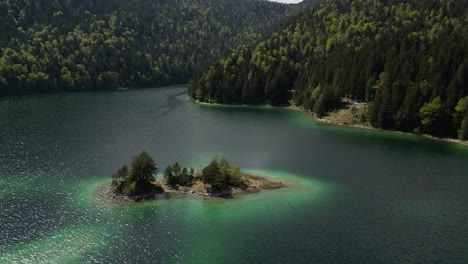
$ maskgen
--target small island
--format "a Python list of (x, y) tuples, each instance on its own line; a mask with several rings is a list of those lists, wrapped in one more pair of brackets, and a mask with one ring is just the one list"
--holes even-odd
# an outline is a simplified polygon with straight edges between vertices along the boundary
[(167, 166), (163, 173), (163, 179), (156, 178), (159, 171), (153, 158), (147, 152), (143, 152), (133, 158), (130, 166), (124, 165), (112, 175), (112, 183), (107, 185), (98, 192), (98, 196), (114, 202), (131, 202), (145, 200), (156, 200), (165, 199), (175, 195), (184, 195), (191, 194), (203, 197), (212, 198), (232, 198), (236, 196), (245, 194), (256, 193), (262, 190), (275, 189), (286, 187), (283, 183), (271, 181), (263, 177), (243, 173), (238, 166), (234, 166), (230, 164), (225, 157), (221, 157), (215, 156), (207, 166), (198, 169), (183, 167), (177, 162), (171, 165)]

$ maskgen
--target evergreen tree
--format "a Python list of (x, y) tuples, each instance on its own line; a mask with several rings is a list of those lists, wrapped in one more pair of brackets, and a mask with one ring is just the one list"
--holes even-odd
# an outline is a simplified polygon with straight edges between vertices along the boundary
[(131, 174), (130, 179), (132, 182), (141, 183), (150, 182), (155, 180), (155, 176), (158, 171), (156, 164), (151, 156), (147, 152), (143, 152), (133, 158), (131, 165)]
[(170, 166), (167, 166), (164, 172), (164, 177), (166, 180), (167, 184), (169, 184), (171, 186), (176, 186), (178, 183), (177, 177), (174, 175), (173, 170), (173, 166), (169, 165)]
[[(274, 28), (286, 18), (289, 13), (297, 12), (295, 8), (285, 5), (266, 1), (246, 0), (181, 0), (177, 1), (157, 0), (126, 1), (114, 0), (72, 1), (46, 1), (0, 0), (0, 95), (55, 91), (110, 89), (120, 86), (151, 86), (186, 82), (209, 62), (225, 54), (237, 45), (253, 43)], [(220, 93), (220, 99), (225, 100), (233, 95)], [(213, 86), (217, 93), (219, 86)], [(239, 60), (239, 65), (244, 64)]]
[(468, 140), (468, 117), (465, 117), (462, 122), (460, 132), (459, 131), (460, 135), (461, 136), (459, 136), (461, 140)]
[(421, 121), (422, 126), (425, 132), (430, 133), (434, 132), (437, 128), (437, 125), (440, 123), (441, 119), (442, 103), (440, 97), (436, 97), (432, 102), (424, 104), (420, 109)]
[(202, 177), (203, 183), (208, 184), (210, 184), (213, 190), (216, 191), (221, 191), (224, 187), (223, 183), (221, 179), (221, 173), (219, 164), (218, 159), (217, 157), (214, 157), (208, 166), (204, 167), (202, 173)]
[(129, 195), (136, 195), (144, 193), (151, 191), (155, 191), (156, 187), (153, 183), (155, 180), (155, 175), (158, 171), (156, 164), (151, 156), (147, 152), (143, 152), (133, 158), (130, 168), (126, 165), (122, 166), (116, 173), (112, 175), (112, 186), (117, 193), (123, 193)]
[[(226, 81), (230, 92), (242, 94), (241, 99), (223, 97), (215, 98), (216, 103), (265, 103), (276, 105), (287, 103), (292, 97), (295, 104), (314, 111), (320, 117), (339, 107), (343, 97), (367, 102), (370, 122), (375, 127), (415, 132), (422, 131), (435, 135), (456, 137), (464, 118), (455, 108), (458, 101), (468, 95), (468, 21), (466, 17), (468, 6), (467, 1), (411, 0), (382, 1), (378, 0), (326, 0), (307, 9), (266, 38), (252, 46), (239, 47), (221, 61), (238, 61), (242, 53), (242, 64), (230, 63), (215, 75), (209, 73), (215, 70), (211, 67), (198, 76), (203, 82), (195, 80), (189, 88), (197, 94), (207, 89), (224, 89), (223, 85), (213, 86), (216, 80), (229, 80), (235, 75), (236, 82)], [(200, 101), (213, 101), (212, 97), (198, 96)], [(433, 98), (439, 98), (435, 103)]]

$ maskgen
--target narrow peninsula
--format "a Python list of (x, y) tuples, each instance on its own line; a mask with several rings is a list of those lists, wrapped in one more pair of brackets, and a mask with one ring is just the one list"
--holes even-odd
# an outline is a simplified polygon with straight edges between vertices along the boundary
[(124, 165), (112, 175), (112, 183), (103, 187), (98, 193), (98, 197), (114, 202), (130, 202), (146, 200), (157, 200), (170, 198), (171, 196), (184, 195), (192, 195), (209, 198), (222, 198), (226, 199), (241, 195), (260, 192), (262, 190), (276, 189), (286, 187), (283, 183), (269, 180), (263, 177), (243, 173), (238, 166), (231, 165), (224, 156), (221, 157), (215, 156), (207, 166), (198, 169), (183, 167), (177, 162), (166, 167), (160, 180), (157, 176), (159, 171), (153, 158), (146, 152), (143, 152), (134, 157), (130, 165)]

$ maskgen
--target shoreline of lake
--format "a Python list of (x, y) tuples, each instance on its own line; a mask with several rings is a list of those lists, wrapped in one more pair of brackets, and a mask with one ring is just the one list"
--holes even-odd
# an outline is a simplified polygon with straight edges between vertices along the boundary
[(454, 143), (468, 148), (468, 141), (463, 141), (458, 139), (452, 138), (443, 138), (434, 136), (427, 134), (419, 134), (401, 131), (395, 130), (389, 130), (377, 128), (369, 125), (364, 125), (359, 123), (353, 124), (346, 124), (334, 121), (327, 116), (322, 118), (318, 118), (314, 113), (309, 110), (304, 109), (300, 107), (294, 106), (283, 107), (289, 109), (295, 111), (301, 112), (309, 116), (312, 120), (323, 123), (339, 126), (354, 128), (371, 130), (380, 132), (384, 132), (396, 134), (400, 135), (413, 136), (420, 137), (433, 140)]
[(341, 123), (331, 119), (329, 115), (319, 118), (311, 111), (300, 107), (291, 105), (287, 106), (275, 106), (267, 104), (252, 105), (242, 104), (226, 104), (212, 103), (202, 102), (198, 100), (189, 99), (194, 103), (202, 105), (211, 106), (235, 106), (258, 107), (268, 107), (275, 108), (286, 109), (303, 113), (312, 119), (312, 121), (333, 125), (352, 128), (371, 130), (378, 132), (384, 132), (402, 135), (420, 137), (433, 140), (454, 143), (461, 146), (468, 148), (468, 141), (463, 141), (458, 139), (452, 138), (441, 138), (426, 134), (419, 134), (401, 131), (395, 130), (389, 130), (376, 128), (372, 126), (359, 123), (355, 124), (347, 124)]

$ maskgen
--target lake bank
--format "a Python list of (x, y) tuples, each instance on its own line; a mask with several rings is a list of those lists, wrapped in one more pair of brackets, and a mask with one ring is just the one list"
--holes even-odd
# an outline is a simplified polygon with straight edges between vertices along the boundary
[[(354, 114), (351, 113), (351, 109), (354, 104), (352, 104), (347, 109), (346, 107), (327, 114), (327, 115), (321, 118), (318, 118), (315, 113), (302, 107), (295, 106), (291, 105), (287, 106), (274, 106), (266, 104), (258, 105), (230, 104), (208, 103), (195, 100), (190, 100), (194, 103), (209, 106), (237, 106), (277, 108), (286, 109), (303, 113), (307, 115), (311, 120), (322, 123), (345, 127), (370, 130), (403, 135), (419, 137), (439, 141), (455, 143), (464, 147), (468, 147), (468, 142), (453, 138), (443, 138), (425, 134), (417, 134), (403, 131), (382, 129), (373, 127), (367, 122), (359, 122), (356, 117), (362, 109), (362, 107), (358, 107), (358, 113)], [(364, 103), (358, 103), (361, 105)], [(358, 122), (352, 122), (357, 120)]]
[(351, 108), (338, 109), (335, 112), (329, 113), (325, 116), (319, 119), (312, 111), (305, 109), (301, 107), (293, 106), (284, 107), (284, 108), (304, 113), (309, 116), (312, 120), (323, 123), (360, 129), (365, 129), (403, 135), (421, 137), (433, 140), (448, 142), (452, 143), (456, 143), (465, 147), (468, 147), (468, 141), (463, 141), (458, 139), (450, 138), (443, 138), (434, 136), (427, 134), (419, 134), (401, 131), (395, 130), (388, 130), (384, 129), (376, 128), (372, 126), (367, 122), (352, 122), (358, 120), (355, 115), (351, 114)]

